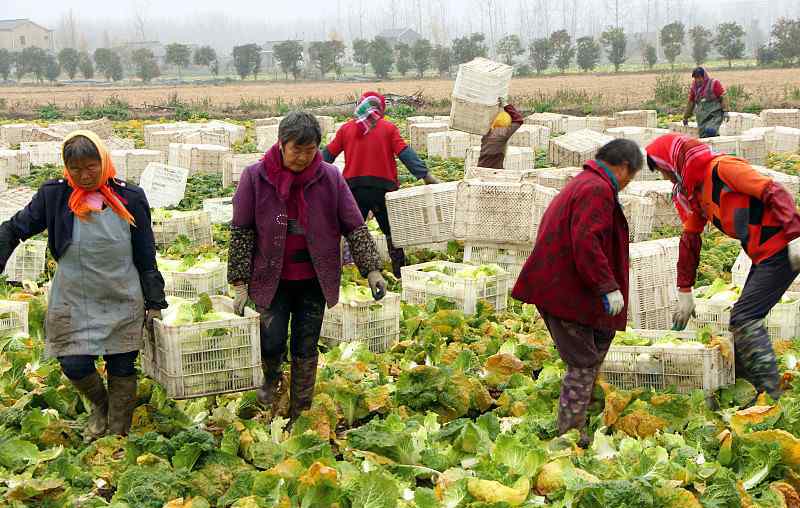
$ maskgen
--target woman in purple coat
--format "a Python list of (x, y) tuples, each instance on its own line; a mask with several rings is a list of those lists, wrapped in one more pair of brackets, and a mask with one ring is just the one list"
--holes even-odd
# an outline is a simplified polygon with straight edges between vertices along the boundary
[(259, 162), (243, 171), (233, 202), (234, 212), (232, 221), (228, 278), (236, 293), (235, 307), (241, 314), (249, 296), (261, 315), (261, 346), (264, 383), (257, 393), (259, 402), (268, 407), (273, 403), (281, 377), (281, 366), (286, 355), (290, 320), (291, 324), (290, 350), (291, 354), (290, 415), (292, 420), (312, 404), (318, 356), (317, 346), (326, 303), (330, 308), (338, 302), (341, 276), (340, 242), (343, 235), (347, 240), (354, 260), (362, 275), (367, 277), (374, 297), (378, 301), (385, 295), (385, 282), (381, 274), (382, 262), (356, 203), (343, 177), (336, 167), (323, 161), (318, 148), (322, 131), (313, 115), (293, 111), (279, 124), (278, 141)]

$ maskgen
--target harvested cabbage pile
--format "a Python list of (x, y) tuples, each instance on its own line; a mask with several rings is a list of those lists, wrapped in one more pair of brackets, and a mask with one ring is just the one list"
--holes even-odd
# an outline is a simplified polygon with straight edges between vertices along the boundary
[(196, 323), (228, 320), (240, 317), (235, 314), (214, 309), (210, 297), (206, 294), (201, 294), (196, 301), (191, 301), (177, 297), (166, 297), (169, 307), (162, 312), (163, 317), (162, 321), (165, 325), (172, 326), (178, 326)]
[(506, 273), (498, 264), (487, 264), (486, 265), (472, 266), (460, 269), (455, 272), (447, 267), (439, 265), (430, 266), (421, 271), (428, 273), (436, 272), (459, 279), (465, 279), (476, 280), (482, 278), (490, 277)]
[[(733, 284), (725, 281), (717, 277), (710, 286), (698, 289), (695, 293), (695, 298), (702, 300), (706, 300), (714, 304), (732, 306), (739, 298), (741, 294), (742, 288), (737, 287)], [(794, 303), (798, 299), (785, 294), (780, 301), (781, 304), (785, 304)]]

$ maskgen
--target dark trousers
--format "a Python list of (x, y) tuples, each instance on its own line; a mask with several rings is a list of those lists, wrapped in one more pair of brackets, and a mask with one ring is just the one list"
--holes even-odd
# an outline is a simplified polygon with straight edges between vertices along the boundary
[[(295, 358), (310, 358), (318, 355), (318, 344), (326, 303), (322, 290), (317, 279), (298, 281), (290, 281), (282, 280), (268, 309), (258, 308), (261, 318), (261, 352), (263, 357), (285, 359), (287, 351), (287, 338), (290, 344), (291, 355)], [(291, 335), (288, 334), (291, 322)]]
[(399, 268), (405, 265), (405, 255), (403, 249), (394, 247), (391, 236), (390, 224), (387, 210), (385, 197), (387, 190), (376, 187), (356, 187), (351, 189), (353, 195), (359, 207), (361, 213), (365, 221), (371, 211), (381, 230), (386, 237), (389, 254), (392, 264), (393, 272), (396, 277), (400, 276)]
[(573, 428), (585, 432), (586, 416), (594, 387), (601, 366), (615, 335), (615, 330), (598, 330), (578, 323), (562, 320), (554, 316), (540, 312), (561, 357), (568, 366), (562, 383), (559, 401), (558, 422), (558, 432), (562, 434)]
[[(82, 379), (96, 371), (95, 361), (99, 358), (97, 355), (71, 355), (58, 357), (62, 370), (68, 379), (73, 380), (77, 380)], [(117, 377), (127, 377), (135, 374), (135, 361), (138, 355), (138, 350), (126, 353), (104, 355), (103, 358), (106, 363), (106, 369), (109, 375)]]

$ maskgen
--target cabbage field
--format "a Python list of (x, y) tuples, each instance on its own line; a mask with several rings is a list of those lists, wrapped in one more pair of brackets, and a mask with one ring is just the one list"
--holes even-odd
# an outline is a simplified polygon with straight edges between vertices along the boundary
[[(709, 402), (701, 391), (682, 394), (675, 390), (619, 389), (601, 379), (595, 388), (588, 420), (593, 443), (582, 450), (577, 432), (557, 436), (556, 419), (563, 365), (541, 320), (532, 307), (511, 301), (503, 312), (480, 303), (475, 315), (466, 316), (445, 300), (402, 306), (400, 342), (383, 354), (352, 343), (322, 350), (313, 405), (287, 430), (288, 393), (285, 372), (278, 404), (269, 410), (258, 406), (254, 391), (176, 401), (144, 374), (140, 376), (138, 400), (129, 437), (107, 436), (87, 445), (81, 440), (88, 405), (63, 376), (57, 362), (43, 359), (43, 319), (46, 306), (44, 278), (36, 284), (2, 285), (0, 298), (28, 302), (30, 336), (0, 336), (0, 506), (56, 508), (226, 508), (488, 508), (531, 507), (800, 508), (800, 341), (775, 341), (785, 393), (778, 403), (761, 395), (753, 406), (743, 408), (758, 396), (751, 385), (741, 380), (714, 393)], [(734, 298), (730, 272), (740, 246), (711, 232), (704, 241), (698, 286), (709, 286), (707, 298), (727, 301)], [(195, 249), (184, 237), (160, 252), (159, 265), (163, 270), (204, 272), (226, 262), (228, 233), (226, 226), (214, 226), (214, 248)], [(699, 350), (716, 347), (730, 357), (730, 343), (702, 329), (691, 343), (669, 335), (655, 340), (629, 331), (618, 335), (614, 344), (648, 347), (654, 352), (688, 344)], [(215, 321), (231, 317), (215, 310), (206, 294), (191, 298), (172, 297), (163, 321), (170, 325)], [(200, 209), (203, 198), (232, 194), (216, 174), (191, 178), (180, 210)], [(366, 283), (351, 266), (346, 268), (341, 294), (344, 304), (372, 301)], [(445, 252), (418, 252), (410, 256), (412, 264), (435, 259), (461, 262), (464, 247), (453, 241)], [(463, 163), (430, 159), (435, 175), (444, 181), (463, 178)], [(13, 179), (12, 185), (35, 185), (59, 169), (43, 166), (29, 177)], [(490, 277), (497, 268), (487, 264), (455, 275), (466, 278)], [(800, 163), (788, 158), (769, 162), (787, 172), (800, 169)], [(658, 230), (653, 238), (675, 236), (676, 230)], [(387, 274), (390, 291), (399, 291), (400, 283)]]

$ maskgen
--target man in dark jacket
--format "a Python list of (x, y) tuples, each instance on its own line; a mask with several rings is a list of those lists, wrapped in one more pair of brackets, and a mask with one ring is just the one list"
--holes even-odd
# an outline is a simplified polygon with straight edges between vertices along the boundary
[[(506, 152), (506, 148), (509, 140), (523, 124), (524, 120), (520, 112), (512, 104), (506, 104), (502, 112), (498, 113), (489, 130), (482, 138), (481, 143), (481, 150), (478, 163), (478, 167), (494, 169), (503, 169), (504, 160)], [(499, 103), (502, 107), (502, 98)]]
[(558, 431), (564, 433), (573, 428), (581, 430), (583, 444), (590, 442), (586, 433), (586, 414), (595, 382), (602, 363), (617, 330), (625, 330), (627, 319), (629, 252), (629, 236), (628, 225), (618, 199), (618, 193), (625, 188), (643, 166), (643, 156), (636, 142), (618, 138), (601, 148), (593, 161), (587, 161), (581, 174), (572, 180), (553, 201), (543, 216), (534, 250), (524, 265), (512, 294), (517, 300), (536, 305), (546, 324), (561, 357), (567, 365), (559, 402)]

